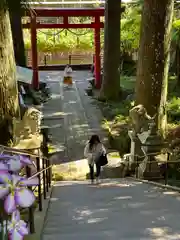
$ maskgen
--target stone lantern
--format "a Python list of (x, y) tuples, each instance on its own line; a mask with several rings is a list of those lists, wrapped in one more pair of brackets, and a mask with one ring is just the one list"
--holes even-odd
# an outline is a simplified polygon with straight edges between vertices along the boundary
[[(157, 132), (155, 123), (154, 122), (150, 124), (149, 133), (145, 141), (141, 141), (142, 143), (141, 147), (144, 153), (144, 157), (143, 161), (139, 164), (138, 171), (138, 177), (143, 178), (149, 180), (153, 179), (157, 179), (161, 177), (160, 170), (158, 164), (158, 163), (156, 160), (156, 156), (159, 155), (163, 145), (163, 142), (161, 137)], [(140, 141), (141, 139), (139, 135)]]
[(142, 147), (142, 141), (143, 143), (149, 133), (149, 126), (148, 124), (150, 120), (151, 122), (151, 117), (148, 115), (146, 110), (143, 105), (138, 105), (134, 107), (129, 111), (129, 115), (131, 120), (131, 130), (127, 132), (131, 140), (131, 146), (129, 160), (130, 165), (130, 170), (134, 171), (136, 169), (137, 171), (137, 167), (139, 163), (143, 160), (144, 154)]

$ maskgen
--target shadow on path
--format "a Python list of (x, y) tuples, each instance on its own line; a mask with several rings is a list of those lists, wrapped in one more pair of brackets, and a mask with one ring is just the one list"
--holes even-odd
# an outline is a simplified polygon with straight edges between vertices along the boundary
[(44, 236), (43, 240), (53, 240), (57, 239), (66, 240), (86, 239), (103, 240), (109, 239), (114, 240), (141, 240), (139, 239), (146, 240), (154, 239), (163, 240), (176, 240), (180, 239), (180, 233), (179, 224), (180, 212), (178, 211), (180, 202), (180, 198), (179, 194), (162, 190), (162, 189), (145, 184), (131, 181), (132, 180), (112, 180), (108, 179), (103, 181), (100, 185), (94, 186), (90, 185), (86, 182), (60, 182), (55, 185), (52, 196), (44, 231)]

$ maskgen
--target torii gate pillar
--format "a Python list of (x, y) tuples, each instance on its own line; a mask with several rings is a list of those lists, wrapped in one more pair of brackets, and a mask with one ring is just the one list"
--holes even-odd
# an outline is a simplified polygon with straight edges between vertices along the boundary
[(39, 82), (38, 65), (38, 61), (37, 44), (37, 38), (36, 21), (36, 16), (34, 15), (32, 15), (30, 19), (31, 19), (31, 54), (33, 75), (32, 84), (34, 89), (39, 89)]
[(100, 34), (100, 16), (95, 16), (95, 30), (94, 34), (95, 44), (95, 56), (94, 60), (95, 74), (95, 87), (98, 89), (102, 88), (101, 87), (101, 55), (100, 57), (101, 51)]

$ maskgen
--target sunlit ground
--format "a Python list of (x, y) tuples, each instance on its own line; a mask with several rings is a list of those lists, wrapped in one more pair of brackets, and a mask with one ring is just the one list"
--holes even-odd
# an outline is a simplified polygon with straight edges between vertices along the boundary
[[(92, 186), (88, 181), (68, 181), (56, 183), (54, 191), (52, 196), (49, 215), (49, 220), (46, 226), (45, 232), (53, 231), (56, 236), (69, 239), (72, 234), (75, 236), (83, 237), (93, 236), (93, 239), (136, 240), (176, 240), (180, 239), (179, 219), (180, 213), (178, 210), (179, 204), (179, 194), (171, 191), (165, 191), (157, 187), (126, 179), (104, 179), (101, 184)], [(57, 220), (61, 225), (61, 230), (56, 230), (56, 224)]]

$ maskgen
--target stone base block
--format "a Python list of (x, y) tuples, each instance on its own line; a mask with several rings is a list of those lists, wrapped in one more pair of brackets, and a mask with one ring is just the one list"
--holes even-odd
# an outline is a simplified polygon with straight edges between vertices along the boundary
[(161, 177), (161, 175), (159, 167), (157, 162), (155, 161), (149, 162), (148, 163), (145, 159), (139, 166), (137, 170), (138, 171), (137, 176), (138, 174), (138, 178), (148, 180), (156, 179), (160, 179)]

